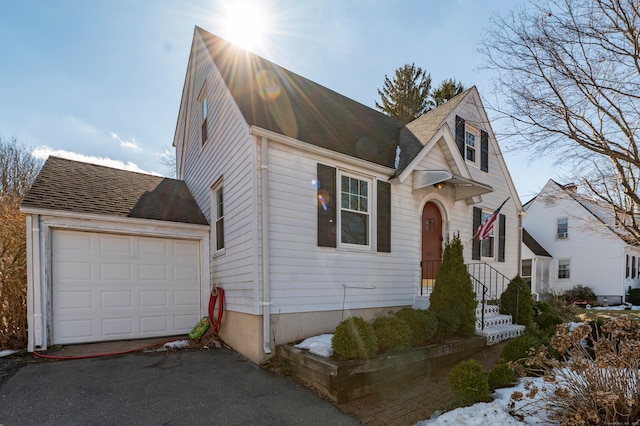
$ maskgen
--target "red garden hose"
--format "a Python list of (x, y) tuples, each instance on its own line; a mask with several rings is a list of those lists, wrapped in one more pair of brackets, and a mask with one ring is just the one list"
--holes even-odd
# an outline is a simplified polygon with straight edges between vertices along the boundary
[[(218, 336), (222, 320), (224, 309), (224, 289), (217, 287), (212, 290), (209, 301), (208, 309), (208, 313), (210, 325), (210, 329), (203, 337), (208, 337), (214, 334)], [(56, 360), (72, 360), (94, 358), (119, 355), (146, 350), (154, 347), (161, 346), (165, 344), (177, 340), (173, 338), (160, 343), (156, 343), (133, 349), (115, 352), (95, 354), (71, 356), (65, 356), (47, 355), (33, 351), (34, 356), (45, 359)], [(216, 304), (218, 304), (218, 314), (215, 323), (213, 319)]]

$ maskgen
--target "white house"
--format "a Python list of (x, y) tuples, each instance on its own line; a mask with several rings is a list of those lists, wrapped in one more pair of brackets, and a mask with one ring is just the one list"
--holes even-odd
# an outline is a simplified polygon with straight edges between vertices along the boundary
[[(48, 344), (70, 342), (64, 335), (71, 329), (74, 342), (140, 337), (150, 330), (135, 325), (161, 316), (161, 302), (173, 303), (182, 290), (170, 284), (157, 297), (156, 309), (133, 303), (120, 314), (114, 306), (140, 297), (137, 286), (182, 271), (192, 280), (188, 294), (197, 291), (197, 304), (156, 323), (174, 322), (205, 315), (210, 290), (213, 285), (225, 289), (225, 311), (220, 334), (226, 343), (255, 362), (263, 361), (277, 345), (333, 330), (342, 319), (352, 315), (368, 317), (409, 305), (433, 283), (444, 241), (457, 233), (465, 244), (464, 257), (468, 263), (478, 265), (475, 281), (501, 292), (488, 277), (517, 275), (520, 264), (521, 214), (523, 210), (475, 86), (407, 125), (239, 48), (203, 30), (195, 28), (174, 138), (178, 180), (171, 185), (186, 184), (185, 199), (193, 197), (208, 226), (199, 218), (137, 217), (106, 207), (87, 216), (72, 205), (68, 211), (46, 203), (55, 188), (42, 191), (44, 178), (37, 181), (22, 207), (34, 229), (30, 242), (30, 322), (40, 325), (30, 332), (30, 349), (45, 348)], [(142, 265), (136, 258), (119, 257), (114, 268), (95, 259), (109, 247), (99, 241), (123, 234), (133, 240), (183, 242), (190, 242), (196, 265), (178, 265), (155, 275), (115, 274), (114, 270), (141, 271)], [(82, 290), (74, 288), (61, 306), (56, 298), (59, 257), (93, 239), (102, 248), (82, 261), (96, 293), (91, 305)], [(490, 238), (481, 242), (472, 238), (479, 223), (506, 200)], [(113, 199), (114, 188), (140, 178), (132, 173), (98, 189), (93, 196), (101, 206)], [(129, 297), (121, 288), (110, 294), (111, 279), (128, 278)], [(60, 229), (71, 234), (62, 244), (55, 241)], [(90, 332), (70, 326), (76, 318)], [(96, 333), (106, 323), (123, 325)], [(75, 185), (59, 172), (64, 187)], [(132, 198), (144, 196), (144, 191), (133, 191)], [(149, 315), (134, 313), (149, 308)]]
[(640, 248), (626, 242), (610, 229), (615, 226), (612, 214), (583, 195), (578, 193), (575, 185), (561, 185), (550, 179), (538, 195), (525, 205), (526, 214), (523, 220), (524, 232), (522, 254), (522, 275), (530, 279), (532, 292), (542, 298), (546, 294), (561, 294), (577, 285), (590, 287), (597, 296), (600, 303), (618, 304), (623, 302), (629, 288), (640, 287)]

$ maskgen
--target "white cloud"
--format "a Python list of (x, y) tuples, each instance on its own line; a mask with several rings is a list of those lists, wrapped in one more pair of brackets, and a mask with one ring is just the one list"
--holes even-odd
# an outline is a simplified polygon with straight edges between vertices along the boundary
[(112, 132), (111, 135), (112, 138), (119, 142), (119, 143), (122, 148), (129, 149), (135, 151), (141, 151), (142, 149), (136, 142), (134, 137), (132, 137), (130, 141), (125, 140), (115, 133)]
[(126, 162), (105, 157), (91, 156), (74, 152), (62, 150), (57, 150), (45, 145), (33, 149), (31, 153), (35, 158), (45, 160), (51, 155), (76, 161), (101, 165), (114, 168), (136, 172), (155, 175), (162, 175), (158, 173), (146, 171), (142, 169), (136, 164), (132, 162)]

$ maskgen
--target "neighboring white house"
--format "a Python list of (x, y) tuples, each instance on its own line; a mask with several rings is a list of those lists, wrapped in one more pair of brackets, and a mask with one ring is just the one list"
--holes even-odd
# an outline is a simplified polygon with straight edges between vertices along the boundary
[(578, 285), (590, 287), (597, 296), (599, 303), (618, 304), (624, 301), (629, 289), (640, 287), (640, 248), (626, 242), (612, 231), (611, 227), (615, 226), (612, 214), (586, 197), (578, 193), (575, 185), (561, 185), (550, 179), (538, 195), (525, 205), (526, 214), (523, 220), (524, 231), (522, 257), (522, 275), (526, 278), (530, 278), (532, 292), (542, 298), (546, 294), (560, 294)]
[[(205, 237), (201, 218), (190, 218), (192, 223), (174, 223), (162, 216), (148, 220), (105, 209), (90, 217), (70, 218), (77, 212), (60, 212), (60, 205), (48, 210), (44, 188), (38, 180), (22, 208), (35, 228), (44, 223), (51, 228), (31, 233), (30, 268), (30, 320), (49, 332), (30, 331), (30, 350), (61, 341), (57, 316), (66, 309), (88, 323), (140, 323), (142, 318), (123, 318), (95, 303), (89, 304), (81, 289), (66, 299), (64, 309), (55, 301), (56, 267), (57, 252), (82, 241), (85, 232), (102, 237), (125, 232), (132, 239), (164, 236), (173, 241), (192, 241), (197, 264), (179, 270), (193, 271), (191, 289), (198, 289), (199, 315), (204, 315), (211, 285), (225, 289), (225, 311), (220, 334), (225, 343), (255, 362), (263, 361), (277, 345), (333, 330), (342, 319), (356, 314), (366, 318), (408, 305), (433, 282), (445, 240), (458, 233), (464, 245), (465, 262), (486, 265), (492, 272), (475, 280), (484, 281), (498, 272), (509, 278), (519, 273), (522, 207), (475, 86), (407, 125), (239, 48), (203, 30), (195, 28), (173, 143), (176, 151), (178, 183), (185, 183), (209, 226)], [(86, 260), (106, 273), (92, 282), (103, 299), (124, 305), (125, 294), (109, 295), (109, 266)], [(507, 199), (490, 238), (481, 242), (472, 238), (479, 224)], [(136, 173), (105, 185), (93, 194), (101, 205), (114, 197), (113, 187), (140, 179)], [(122, 338), (122, 334), (83, 337), (80, 329), (74, 341)], [(54, 243), (60, 227), (73, 234), (64, 245)], [(115, 262), (124, 270), (140, 270), (140, 265), (125, 268), (126, 256)], [(73, 187), (60, 169), (56, 178)], [(178, 289), (170, 288), (167, 294), (181, 294)], [(182, 318), (198, 316), (190, 310)], [(136, 338), (135, 331), (125, 337)]]

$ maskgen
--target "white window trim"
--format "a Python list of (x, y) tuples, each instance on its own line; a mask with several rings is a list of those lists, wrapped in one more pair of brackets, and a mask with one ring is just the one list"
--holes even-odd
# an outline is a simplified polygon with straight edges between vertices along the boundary
[[(464, 158), (465, 162), (479, 168), (480, 145), (481, 141), (481, 135), (480, 130), (466, 123), (465, 124), (464, 149)], [(474, 148), (473, 146), (474, 154), (474, 161), (467, 159), (467, 133), (474, 135)]]
[[(218, 216), (217, 196), (219, 191), (223, 191), (223, 209), (225, 204), (224, 195), (224, 190), (223, 181), (221, 179), (211, 187), (210, 197), (211, 209), (211, 236), (212, 234), (211, 243), (212, 241), (211, 252), (213, 257), (224, 255), (226, 252), (226, 247), (227, 243), (225, 234), (225, 239), (223, 248), (217, 249), (218, 238), (217, 231), (217, 223), (220, 218)], [(222, 217), (224, 220), (224, 211)]]
[[(337, 183), (336, 187), (337, 223), (337, 248), (344, 250), (364, 252), (372, 252), (375, 246), (374, 241), (376, 237), (375, 232), (377, 228), (376, 221), (376, 215), (374, 211), (376, 204), (376, 193), (374, 184), (376, 182), (374, 177), (342, 169), (338, 169)], [(342, 177), (344, 176), (368, 182), (368, 197), (367, 195), (368, 205), (367, 211), (368, 219), (368, 230), (367, 245), (351, 244), (342, 242)]]
[[(493, 256), (483, 256), (483, 252), (482, 247), (486, 240), (480, 241), (480, 254), (481, 260), (496, 260), (496, 240), (495, 235), (497, 235), (499, 224), (498, 218), (497, 217), (493, 227), (491, 230), (490, 238), (492, 245), (492, 250)], [(493, 214), (494, 210), (483, 209), (481, 216), (481, 223), (483, 223), (485, 219)]]
[[(207, 85), (206, 80), (202, 86), (197, 99), (198, 103), (198, 138), (199, 144), (201, 149), (207, 144), (210, 138), (210, 134), (209, 130), (210, 126), (210, 123), (207, 123), (207, 137), (203, 142), (202, 137), (202, 126), (206, 118), (208, 118), (209, 112), (209, 104), (207, 100)], [(203, 114), (203, 109), (206, 109), (206, 114), (207, 115)]]
[[(566, 216), (562, 216), (564, 217), (560, 217), (556, 218), (555, 238), (559, 240), (566, 239), (568, 239), (569, 233), (569, 218)], [(567, 230), (563, 233), (559, 233), (558, 230), (559, 224), (561, 220), (566, 220), (567, 224)]]
[[(567, 281), (571, 280), (571, 259), (569, 258), (560, 258), (557, 260), (556, 275), (556, 279), (559, 281)], [(569, 277), (565, 278), (561, 278), (559, 277), (560, 273), (560, 265), (562, 261), (564, 261), (568, 262), (567, 264), (569, 273)]]

